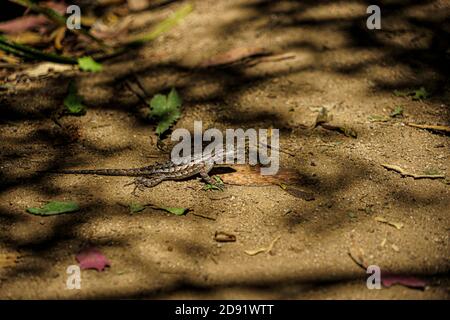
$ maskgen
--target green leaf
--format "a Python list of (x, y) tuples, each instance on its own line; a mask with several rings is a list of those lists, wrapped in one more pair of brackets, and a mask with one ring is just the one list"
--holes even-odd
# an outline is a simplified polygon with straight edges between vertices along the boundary
[(168, 110), (167, 109), (168, 104), (167, 103), (167, 97), (161, 94), (157, 94), (151, 99), (150, 103), (151, 111), (151, 116), (160, 117), (164, 115)]
[(145, 209), (145, 205), (143, 205), (139, 203), (132, 203), (129, 205), (130, 213), (137, 213), (143, 211)]
[(178, 110), (177, 110), (168, 114), (160, 121), (159, 122), (156, 129), (156, 134), (158, 134), (160, 136), (166, 131), (170, 128), (170, 126), (174, 123), (180, 118), (181, 114)]
[(394, 89), (393, 93), (395, 96), (400, 97), (404, 97), (409, 95), (411, 93), (407, 91), (395, 90)]
[(420, 100), (427, 99), (430, 95), (424, 87), (421, 87), (420, 89), (413, 91), (412, 100)]
[(160, 136), (166, 131), (181, 117), (181, 113), (180, 108), (182, 104), (182, 100), (175, 89), (173, 88), (170, 92), (168, 96), (160, 94), (156, 94), (151, 100), (149, 104), (150, 106), (150, 116), (158, 121), (158, 124), (156, 129), (156, 133)]
[(74, 212), (80, 210), (80, 208), (77, 203), (73, 202), (67, 202), (51, 201), (53, 202), (49, 202), (42, 207), (40, 208), (27, 208), (27, 212), (31, 213), (32, 214), (46, 216), (52, 215), (56, 215), (64, 213)]
[(74, 115), (84, 115), (86, 112), (86, 108), (83, 104), (82, 98), (78, 95), (76, 86), (74, 82), (70, 82), (68, 89), (68, 92), (66, 97), (64, 100), (64, 106), (65, 106), (68, 113)]
[(168, 96), (167, 102), (168, 104), (168, 108), (171, 109), (171, 110), (180, 108), (182, 104), (182, 100), (175, 88), (172, 88)]
[(396, 106), (394, 110), (390, 113), (390, 117), (394, 117), (401, 116), (403, 115), (403, 111), (404, 111), (402, 106)]
[(394, 90), (394, 95), (398, 97), (403, 97), (410, 96), (412, 100), (418, 101), (416, 100), (421, 100), (429, 98), (430, 94), (424, 87), (421, 87), (420, 89), (408, 91), (404, 91)]
[(78, 64), (81, 70), (91, 72), (98, 72), (102, 70), (102, 65), (94, 60), (92, 57), (87, 56), (85, 57), (78, 58)]
[(178, 216), (184, 215), (188, 210), (187, 208), (169, 207), (163, 207), (160, 209), (162, 209), (170, 213), (174, 214)]

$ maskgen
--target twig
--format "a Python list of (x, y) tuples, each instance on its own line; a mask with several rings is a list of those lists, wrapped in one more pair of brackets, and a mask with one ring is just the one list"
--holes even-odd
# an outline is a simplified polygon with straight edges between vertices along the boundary
[(272, 250), (275, 244), (281, 237), (282, 236), (278, 236), (274, 239), (273, 239), (269, 246), (267, 247), (254, 250), (245, 250), (244, 252), (249, 255), (253, 256), (258, 254), (261, 253), (265, 252), (266, 253), (270, 253)]
[(195, 216), (210, 220), (214, 221), (218, 220), (216, 218), (200, 214), (194, 212), (190, 213)]
[(442, 132), (450, 133), (450, 127), (446, 126), (438, 125), (430, 125), (422, 124), (424, 125), (412, 123), (407, 123), (407, 125), (413, 127), (423, 129), (425, 129), (437, 131), (444, 131)]
[(407, 172), (403, 169), (400, 167), (396, 165), (385, 164), (381, 164), (383, 167), (389, 170), (391, 170), (401, 174), (403, 177), (407, 176), (411, 177), (415, 179), (445, 179), (445, 177), (446, 176), (437, 174), (435, 175), (426, 175), (428, 174), (420, 175)]

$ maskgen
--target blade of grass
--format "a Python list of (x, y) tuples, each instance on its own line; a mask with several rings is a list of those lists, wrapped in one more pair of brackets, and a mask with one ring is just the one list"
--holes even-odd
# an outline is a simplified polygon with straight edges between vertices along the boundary
[(147, 42), (151, 41), (155, 39), (159, 36), (172, 28), (180, 22), (184, 18), (190, 13), (192, 12), (193, 8), (192, 4), (188, 3), (176, 11), (171, 15), (167, 18), (155, 26), (151, 32), (136, 36), (135, 39), (128, 43), (128, 45), (141, 45)]
[(68, 64), (77, 64), (77, 59), (70, 57), (55, 54), (51, 53), (46, 53), (37, 49), (27, 46), (8, 41), (4, 37), (0, 35), (0, 49), (1, 49), (7, 52), (18, 56), (23, 57), (34, 59), (54, 62)]

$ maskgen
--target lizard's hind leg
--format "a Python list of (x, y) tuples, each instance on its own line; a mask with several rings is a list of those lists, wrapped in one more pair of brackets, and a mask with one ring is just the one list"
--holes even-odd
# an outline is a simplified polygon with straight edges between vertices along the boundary
[(127, 184), (128, 185), (134, 184), (135, 186), (132, 192), (135, 195), (136, 190), (138, 189), (143, 192), (145, 188), (150, 188), (155, 186), (160, 183), (164, 179), (161, 177), (156, 176), (151, 178), (143, 177), (138, 177), (134, 179), (131, 183)]

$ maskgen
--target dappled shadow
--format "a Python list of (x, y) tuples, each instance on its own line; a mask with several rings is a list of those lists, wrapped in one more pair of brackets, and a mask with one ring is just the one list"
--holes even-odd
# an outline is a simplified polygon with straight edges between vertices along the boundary
[[(184, 114), (200, 110), (210, 118), (210, 122), (223, 126), (246, 128), (281, 128), (283, 135), (290, 135), (296, 141), (310, 141), (333, 138), (337, 136), (321, 129), (301, 129), (289, 122), (289, 117), (277, 110), (260, 110), (258, 100), (243, 102), (239, 99), (253, 88), (272, 85), (272, 80), (310, 72), (322, 72), (324, 77), (343, 76), (350, 78), (359, 76), (372, 82), (371, 90), (376, 94), (424, 86), (433, 93), (427, 108), (434, 110), (437, 103), (448, 103), (447, 81), (449, 72), (448, 39), (448, 16), (442, 12), (415, 17), (407, 12), (410, 7), (432, 4), (436, 1), (394, 1), (382, 6), (382, 31), (370, 31), (365, 26), (366, 12), (359, 10), (369, 5), (368, 0), (356, 3), (355, 10), (340, 15), (336, 6), (353, 6), (353, 1), (276, 1), (264, 0), (238, 4), (232, 7), (245, 9), (248, 14), (243, 18), (219, 25), (211, 31), (217, 39), (238, 37), (244, 28), (258, 27), (266, 37), (280, 38), (273, 42), (274, 51), (308, 52), (312, 58), (310, 62), (284, 65), (276, 70), (239, 63), (219, 68), (202, 68), (177, 61), (162, 61), (139, 58), (139, 51), (129, 53), (110, 62), (112, 69), (116, 63), (123, 65), (96, 77), (78, 74), (76, 78), (89, 106), (88, 113), (103, 117), (112, 112), (130, 118), (127, 142), (102, 149), (92, 136), (80, 138), (78, 131), (89, 122), (83, 118), (57, 117), (71, 76), (37, 80), (33, 87), (18, 85), (14, 92), (1, 97), (0, 124), (0, 138), (6, 147), (1, 149), (0, 193), (7, 196), (19, 189), (34, 191), (39, 201), (69, 195), (71, 186), (58, 187), (45, 171), (71, 166), (76, 167), (98, 166), (92, 161), (111, 159), (130, 150), (140, 157), (142, 149), (158, 152), (155, 144), (135, 144), (134, 132), (149, 132), (154, 123), (148, 119), (147, 107), (125, 84), (126, 80), (142, 82), (148, 97), (176, 86), (184, 99)], [(349, 163), (347, 153), (336, 150), (328, 156), (335, 161), (337, 169), (327, 176), (313, 176), (305, 162), (298, 157), (291, 161), (300, 172), (299, 186), (318, 196), (312, 205), (304, 205), (303, 200), (291, 199), (293, 206), (303, 206), (302, 211), (284, 215), (279, 225), (286, 230), (295, 230), (299, 225), (307, 229), (307, 233), (325, 238), (340, 228), (346, 228), (354, 222), (344, 218), (350, 210), (365, 210), (350, 202), (342, 202), (342, 194), (364, 181), (378, 185), (381, 195), (406, 211), (431, 205), (444, 211), (449, 205), (438, 195), (424, 196), (413, 190), (398, 186), (399, 177), (387, 173), (381, 168), (372, 169), (372, 163), (355, 158)], [(93, 240), (78, 231), (85, 224), (94, 223), (107, 212), (111, 219), (127, 214), (117, 210), (116, 198), (101, 202), (101, 191), (114, 182), (99, 182), (97, 188), (77, 183), (77, 194), (90, 195), (83, 205), (82, 214), (53, 217), (47, 234), (27, 237), (15, 234), (16, 226), (29, 223), (32, 219), (23, 212), (9, 204), (0, 206), (0, 240), (5, 247), (44, 260), (42, 265), (10, 268), (2, 281), (13, 282), (20, 276), (38, 277), (47, 272), (52, 260), (64, 258), (64, 246), (74, 245), (78, 247), (88, 244), (116, 247), (125, 250), (129, 242), (127, 236), (109, 236)], [(291, 284), (304, 291), (325, 290), (354, 281), (359, 277), (357, 272), (343, 272), (330, 276), (318, 270), (307, 278), (297, 275), (276, 276), (271, 280), (252, 280), (219, 284), (196, 283), (189, 277), (179, 277), (166, 287), (156, 289), (128, 288), (120, 293), (99, 293), (95, 298), (162, 298), (178, 293), (193, 292), (205, 297), (221, 289), (233, 288), (265, 292), (277, 290)], [(179, 237), (173, 240), (174, 252), (197, 264), (203, 263), (211, 251), (211, 247)], [(155, 268), (154, 261), (145, 261), (137, 254), (132, 253), (143, 277), (148, 269)], [(172, 226), (173, 221), (164, 216), (150, 215), (149, 222), (163, 221)], [(421, 272), (425, 277), (444, 277), (444, 272)], [(389, 69), (400, 68), (406, 75), (393, 77)], [(323, 90), (320, 84), (311, 83), (308, 91)], [(336, 38), (324, 37), (321, 42), (320, 33), (335, 32)], [(14, 128), (28, 123), (31, 129), (14, 132)], [(450, 119), (448, 112), (441, 115), (440, 121), (447, 123)], [(363, 213), (361, 220), (374, 219), (370, 213)], [(203, 91), (195, 91), (206, 83), (209, 87)], [(410, 272), (408, 265), (397, 272)], [(363, 190), (358, 190), (357, 197), (365, 196)], [(278, 297), (282, 299), (290, 297), (281, 292)], [(352, 53), (361, 58), (352, 61)], [(130, 232), (130, 237), (144, 237)], [(137, 60), (134, 64), (127, 64), (127, 60)], [(163, 7), (175, 1), (165, 1)], [(269, 214), (276, 208), (266, 208)], [(228, 174), (222, 169), (215, 173)], [(317, 208), (322, 211), (317, 219)], [(411, 37), (407, 42), (401, 37)], [(369, 178), (369, 172), (377, 176)]]

